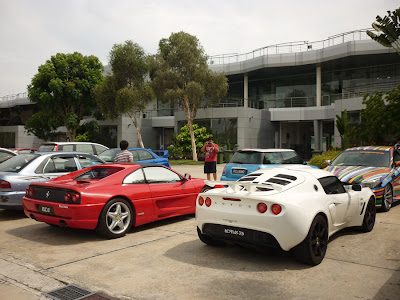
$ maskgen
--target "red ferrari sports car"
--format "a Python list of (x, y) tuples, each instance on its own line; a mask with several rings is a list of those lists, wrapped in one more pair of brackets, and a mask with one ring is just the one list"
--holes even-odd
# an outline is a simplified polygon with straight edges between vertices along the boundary
[(62, 176), (46, 182), (37, 182), (30, 185), (23, 200), (24, 213), (30, 218), (53, 225), (95, 230), (100, 234), (108, 238), (116, 238), (124, 236), (132, 227), (162, 219), (187, 214), (195, 214), (195, 205), (197, 196), (205, 186), (204, 179), (192, 179), (189, 174), (182, 175), (164, 166), (156, 164), (122, 164), (113, 163), (97, 165)]

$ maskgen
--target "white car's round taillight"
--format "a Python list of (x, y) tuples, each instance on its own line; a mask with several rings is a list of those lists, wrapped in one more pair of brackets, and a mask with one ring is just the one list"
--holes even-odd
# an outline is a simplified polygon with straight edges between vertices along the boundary
[(258, 202), (257, 209), (260, 213), (265, 213), (267, 210), (267, 205), (264, 203), (260, 202), (259, 204)]
[(203, 197), (199, 197), (198, 202), (198, 203), (201, 207), (204, 203), (204, 198)]
[(273, 204), (271, 207), (271, 210), (273, 214), (278, 215), (282, 210), (281, 206), (277, 204)]

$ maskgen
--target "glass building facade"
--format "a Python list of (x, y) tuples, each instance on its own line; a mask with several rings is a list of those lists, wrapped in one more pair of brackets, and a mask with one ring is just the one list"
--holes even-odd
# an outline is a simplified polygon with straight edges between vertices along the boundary
[[(344, 62), (322, 64), (322, 105), (332, 105), (335, 100), (352, 98), (362, 96), (366, 93), (372, 93), (376, 90), (387, 91), (397, 86), (400, 82), (400, 63), (379, 64), (388, 60), (387, 56), (386, 58), (370, 60), (361, 60), (358, 65), (355, 61), (348, 65)], [(250, 107), (262, 109), (289, 107), (308, 107), (316, 105), (316, 77), (315, 66), (311, 67), (285, 68), (279, 68), (279, 73), (275, 70), (267, 69), (249, 74), (249, 90), (248, 95)], [(240, 82), (235, 74), (229, 82), (229, 90), (226, 100), (230, 100), (235, 99), (239, 104), (243, 97), (243, 87), (244, 83), (243, 78)], [(377, 65), (370, 65), (375, 62)]]

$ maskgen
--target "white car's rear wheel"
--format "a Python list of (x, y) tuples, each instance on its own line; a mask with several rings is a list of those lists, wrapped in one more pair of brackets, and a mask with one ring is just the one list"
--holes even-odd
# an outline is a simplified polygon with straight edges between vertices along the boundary
[(373, 229), (375, 222), (376, 214), (376, 210), (375, 199), (372, 197), (371, 197), (368, 202), (364, 216), (362, 227), (362, 231), (365, 232), (369, 232)]
[(322, 215), (317, 215), (314, 219), (311, 225), (307, 236), (304, 241), (294, 248), (296, 257), (301, 261), (307, 264), (313, 265), (317, 265), (321, 263), (326, 253), (328, 242), (328, 228), (327, 223), (325, 219)]

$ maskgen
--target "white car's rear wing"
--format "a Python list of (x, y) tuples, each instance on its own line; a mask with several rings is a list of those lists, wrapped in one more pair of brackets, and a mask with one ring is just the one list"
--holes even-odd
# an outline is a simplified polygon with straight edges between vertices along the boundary
[(242, 190), (243, 188), (247, 190), (249, 193), (253, 193), (260, 189), (263, 191), (263, 189), (270, 189), (279, 192), (282, 190), (282, 186), (278, 184), (270, 183), (263, 183), (265, 184), (249, 182), (225, 181), (207, 181), (206, 179), (205, 184), (206, 184), (211, 187), (218, 188), (229, 186), (234, 192), (238, 192)]

